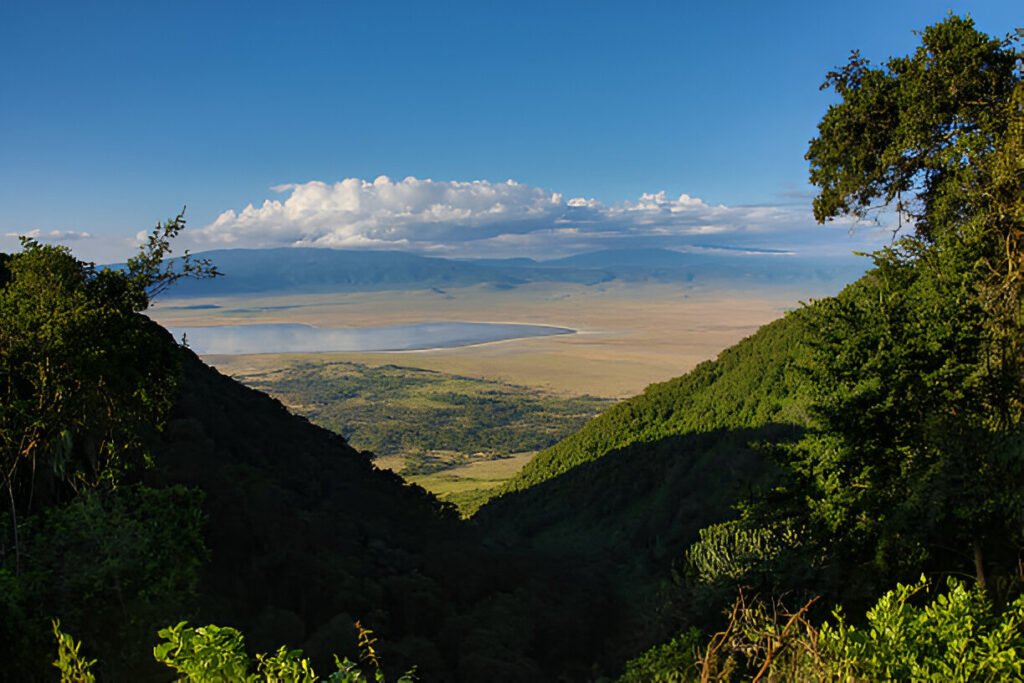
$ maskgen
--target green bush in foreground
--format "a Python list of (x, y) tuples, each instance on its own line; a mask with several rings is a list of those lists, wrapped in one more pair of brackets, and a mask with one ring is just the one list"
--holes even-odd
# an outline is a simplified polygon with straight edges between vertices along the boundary
[(698, 661), (702, 652), (701, 644), (702, 634), (697, 628), (690, 628), (667, 643), (655, 647), (627, 663), (624, 673), (619, 679), (619, 683), (683, 683), (694, 678), (699, 671)]
[(81, 642), (75, 641), (73, 637), (61, 631), (59, 620), (53, 620), (52, 625), (53, 633), (57, 641), (58, 650), (57, 658), (52, 665), (59, 670), (61, 675), (61, 683), (95, 683), (95, 676), (90, 669), (96, 664), (96, 660), (85, 659), (80, 652)]
[[(299, 649), (288, 649), (282, 646), (274, 654), (256, 654), (256, 673), (252, 672), (253, 664), (246, 653), (243, 635), (235, 628), (210, 625), (191, 628), (184, 621), (175, 626), (162, 629), (158, 634), (164, 641), (153, 649), (154, 659), (178, 672), (182, 677), (178, 680), (196, 683), (273, 683), (277, 682), (312, 683), (321, 679)], [(376, 683), (383, 683), (385, 678), (373, 646), (376, 641), (371, 630), (362, 628), (357, 622), (360, 649), (366, 668)], [(363, 683), (370, 680), (364, 668), (346, 658), (342, 660), (335, 656), (336, 671), (324, 679), (330, 683)], [(415, 679), (411, 671), (398, 678), (398, 683), (409, 683)]]
[[(335, 670), (325, 680), (318, 676), (301, 650), (281, 647), (273, 654), (256, 654), (255, 669), (246, 651), (244, 637), (237, 629), (210, 624), (193, 628), (184, 621), (158, 631), (162, 642), (153, 648), (154, 660), (178, 672), (179, 680), (194, 683), (313, 683), (322, 680), (332, 683), (385, 683), (385, 677), (374, 647), (376, 640), (371, 631), (356, 623), (364, 666), (335, 656)], [(60, 671), (60, 683), (95, 683), (95, 676), (91, 670), (97, 660), (87, 660), (80, 652), (81, 643), (60, 630), (60, 622), (55, 620), (52, 630), (57, 641), (58, 655), (52, 665)], [(397, 683), (412, 683), (416, 678), (413, 670), (400, 676)]]
[(917, 583), (898, 586), (884, 595), (867, 613), (863, 626), (850, 625), (840, 608), (818, 629), (806, 617), (813, 600), (796, 612), (788, 612), (780, 604), (754, 600), (748, 603), (741, 594), (734, 605), (727, 628), (713, 635), (702, 651), (698, 650), (692, 630), (628, 663), (621, 681), (727, 681), (749, 678), (766, 681), (857, 681), (902, 680), (946, 682), (1020, 680), (1024, 674), (1024, 597), (1019, 598), (997, 613), (983, 590), (949, 578), (946, 592), (923, 605), (914, 605), (914, 598), (929, 586), (923, 576)]
[(1024, 671), (1024, 597), (1016, 599), (1000, 614), (995, 614), (983, 590), (977, 587), (969, 588), (959, 581), (950, 578), (947, 593), (938, 595), (931, 603), (917, 608), (909, 600), (927, 587), (923, 576), (917, 584), (901, 585), (881, 598), (874, 608), (868, 612), (866, 626), (859, 629), (849, 625), (838, 610), (834, 615), (835, 625), (826, 622), (819, 632), (821, 650), (829, 672), (837, 679), (859, 678), (868, 679), (971, 681), (1019, 680)]

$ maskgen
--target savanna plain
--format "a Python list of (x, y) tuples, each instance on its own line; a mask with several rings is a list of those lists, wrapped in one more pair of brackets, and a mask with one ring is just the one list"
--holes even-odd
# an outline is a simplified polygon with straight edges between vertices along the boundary
[[(377, 466), (395, 471), (472, 513), (496, 487), (516, 474), (538, 450), (567, 436), (614, 401), (640, 393), (647, 385), (683, 374), (793, 308), (807, 293), (780, 287), (736, 289), (688, 284), (614, 282), (595, 285), (533, 283), (505, 290), (484, 285), (461, 288), (349, 293), (240, 296), (162, 300), (148, 314), (166, 327), (294, 323), (326, 327), (372, 327), (423, 322), (494, 322), (557, 326), (575, 330), (574, 334), (514, 339), (452, 348), (377, 353), (272, 353), (204, 356), (204, 360), (224, 373), (278, 398), (290, 409), (344, 435), (354, 446), (375, 452)], [(505, 432), (509, 449), (462, 431), (454, 434), (451, 443), (425, 443), (424, 430), (440, 421), (453, 424), (465, 415), (467, 403), (503, 401), (508, 409), (492, 419), (494, 429)], [(353, 381), (353, 373), (375, 373), (373, 387), (401, 385), (401, 389), (367, 402), (365, 385), (346, 396), (336, 390)], [(547, 413), (547, 438), (531, 450), (513, 447), (543, 433), (536, 420), (516, 422), (526, 400), (525, 411)], [(405, 443), (383, 443), (367, 431), (383, 430)], [(477, 429), (487, 418), (464, 419)], [(453, 413), (452, 396), (459, 396), (460, 409)], [(386, 368), (390, 382), (379, 381)], [(361, 411), (373, 411), (361, 420)]]
[(690, 286), (617, 282), (598, 286), (532, 284), (513, 289), (497, 290), (482, 286), (449, 290), (423, 290), (275, 296), (248, 296), (178, 300), (169, 297), (155, 305), (148, 314), (166, 327), (271, 323), (300, 323), (326, 327), (370, 327), (429, 321), (507, 322), (559, 326), (575, 330), (577, 334), (513, 340), (464, 347), (410, 352), (228, 355), (208, 356), (204, 359), (228, 375), (264, 370), (310, 356), (322, 361), (339, 360), (376, 365), (397, 364), (529, 386), (546, 391), (624, 398), (635, 394), (651, 383), (679, 375), (797, 306), (808, 292), (782, 289), (736, 290)]

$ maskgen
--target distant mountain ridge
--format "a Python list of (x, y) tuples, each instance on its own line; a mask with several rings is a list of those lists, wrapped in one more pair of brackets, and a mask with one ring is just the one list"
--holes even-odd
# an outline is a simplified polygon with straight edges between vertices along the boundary
[(199, 253), (194, 256), (209, 259), (225, 276), (212, 281), (181, 280), (171, 291), (171, 296), (188, 297), (267, 293), (309, 293), (375, 291), (465, 287), (483, 284), (506, 289), (540, 281), (592, 285), (614, 281), (713, 284), (727, 283), (735, 287), (799, 283), (802, 287), (836, 289), (859, 276), (866, 266), (851, 259), (818, 259), (761, 250), (727, 250), (683, 252), (666, 249), (621, 249), (590, 252), (542, 262), (527, 258), (495, 259), (451, 259), (394, 251), (345, 250), (291, 247), (270, 249), (223, 249)]

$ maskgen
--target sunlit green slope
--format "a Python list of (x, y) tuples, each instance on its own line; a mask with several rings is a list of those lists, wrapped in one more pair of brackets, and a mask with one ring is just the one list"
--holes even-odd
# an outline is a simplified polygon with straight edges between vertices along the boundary
[(798, 369), (803, 353), (801, 338), (805, 314), (799, 309), (764, 327), (755, 334), (721, 353), (716, 360), (702, 363), (686, 375), (648, 387), (642, 394), (616, 405), (588, 423), (576, 433), (538, 454), (506, 488), (510, 492), (522, 490), (563, 474), (580, 465), (604, 457), (610, 452), (635, 443), (651, 443), (666, 437), (719, 430), (750, 429), (773, 423), (802, 425), (805, 421), (805, 387)]

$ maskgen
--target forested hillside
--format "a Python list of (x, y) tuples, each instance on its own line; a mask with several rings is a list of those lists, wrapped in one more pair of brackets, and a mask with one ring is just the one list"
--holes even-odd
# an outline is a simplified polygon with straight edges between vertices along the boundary
[(703, 363), (685, 375), (647, 388), (642, 394), (614, 406), (556, 445), (539, 453), (507, 487), (509, 492), (525, 489), (562, 474), (579, 465), (603, 457), (612, 451), (635, 443), (652, 443), (664, 438), (692, 432), (761, 427), (770, 423), (801, 425), (806, 422), (807, 386), (799, 370), (801, 360), (806, 358), (802, 323), (804, 312), (798, 310), (763, 328), (756, 334), (725, 351), (716, 360)]
[(779, 473), (774, 481), (744, 497), (735, 520), (703, 529), (698, 542), (687, 548), (679, 596), (691, 605), (707, 600), (732, 607), (720, 623), (683, 618), (704, 633), (688, 631), (629, 665), (627, 681), (667, 677), (725, 680), (740, 675), (785, 680), (1019, 680), (1024, 673), (1024, 614), (1020, 512), (1024, 479), (1024, 313), (1021, 268), (1024, 258), (1024, 88), (1015, 38), (995, 39), (977, 31), (970, 19), (951, 16), (919, 33), (920, 45), (913, 54), (874, 66), (854, 51), (847, 64), (827, 74), (825, 85), (837, 94), (808, 150), (816, 219), (869, 218), (885, 206), (908, 223), (893, 245), (872, 255), (876, 266), (857, 282), (806, 312), (807, 380), (811, 389), (807, 428), (798, 440), (769, 448)]
[(799, 438), (806, 425), (809, 388), (806, 378), (805, 310), (797, 310), (681, 377), (649, 387), (643, 394), (614, 406), (562, 442), (538, 454), (496, 499), (490, 500), (474, 517), (488, 541), (506, 547), (527, 548), (581, 566), (608, 578), (624, 609), (621, 618), (632, 635), (617, 643), (619, 657), (625, 656), (636, 641), (658, 637), (659, 629), (680, 616), (673, 609), (654, 620), (651, 613), (666, 611), (664, 587), (685, 548), (697, 540), (701, 529), (736, 516), (733, 507), (754, 487), (772, 479), (776, 469), (763, 445)]

